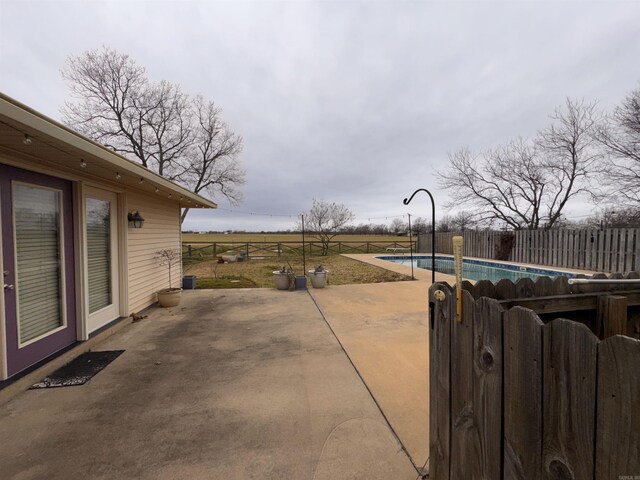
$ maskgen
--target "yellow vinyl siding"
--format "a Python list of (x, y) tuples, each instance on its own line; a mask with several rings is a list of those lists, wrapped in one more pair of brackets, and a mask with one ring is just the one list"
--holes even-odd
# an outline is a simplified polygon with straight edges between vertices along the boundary
[[(128, 228), (127, 244), (128, 254), (128, 300), (130, 312), (137, 312), (157, 301), (156, 295), (157, 291), (168, 287), (168, 268), (159, 266), (154, 259), (155, 252), (162, 249), (181, 249), (180, 230), (180, 210), (178, 205), (174, 202), (155, 197), (128, 191), (127, 196), (127, 212), (138, 210), (145, 220), (143, 228), (139, 229)], [(181, 264), (172, 268), (172, 287), (180, 287), (182, 274)]]

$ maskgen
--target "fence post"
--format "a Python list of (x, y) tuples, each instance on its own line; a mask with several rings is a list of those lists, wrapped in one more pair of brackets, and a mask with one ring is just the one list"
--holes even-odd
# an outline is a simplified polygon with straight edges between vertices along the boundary
[(192, 257), (192, 245), (188, 245), (188, 255), (191, 260)]
[(599, 337), (603, 339), (616, 335), (627, 335), (627, 321), (628, 301), (627, 297), (621, 296), (603, 295), (598, 297), (596, 316), (597, 318), (596, 331)]
[(212, 246), (213, 252), (213, 258), (216, 258), (217, 256), (217, 244), (215, 241)]
[(279, 241), (277, 244), (277, 253), (279, 259), (281, 256), (281, 244)]

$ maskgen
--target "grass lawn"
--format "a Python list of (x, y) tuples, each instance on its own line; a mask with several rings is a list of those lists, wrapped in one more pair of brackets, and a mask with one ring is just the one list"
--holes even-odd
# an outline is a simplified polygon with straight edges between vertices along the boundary
[[(185, 261), (184, 268), (186, 274), (197, 275), (197, 288), (248, 288), (252, 287), (267, 288), (274, 288), (274, 282), (271, 274), (275, 270), (279, 270), (284, 266), (291, 266), (296, 274), (303, 275), (302, 256), (283, 256), (279, 259), (253, 259), (248, 261), (220, 264), (215, 261), (206, 261), (188, 265)], [(410, 280), (410, 277), (344, 257), (337, 255), (306, 258), (306, 266), (307, 270), (321, 265), (329, 271), (329, 285), (335, 285), (392, 282)]]

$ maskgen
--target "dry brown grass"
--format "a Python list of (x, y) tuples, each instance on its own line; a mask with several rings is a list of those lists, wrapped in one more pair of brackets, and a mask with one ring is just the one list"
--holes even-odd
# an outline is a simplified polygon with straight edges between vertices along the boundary
[[(206, 261), (185, 267), (185, 274), (191, 274), (199, 277), (242, 278), (250, 280), (258, 287), (273, 287), (272, 271), (280, 269), (284, 266), (291, 266), (296, 274), (303, 275), (302, 257), (288, 257), (284, 256), (280, 259), (253, 259), (248, 261), (220, 264), (214, 261)], [(410, 280), (410, 277), (338, 255), (322, 257), (313, 257), (305, 259), (307, 271), (321, 265), (329, 271), (329, 283), (333, 285), (375, 283)]]

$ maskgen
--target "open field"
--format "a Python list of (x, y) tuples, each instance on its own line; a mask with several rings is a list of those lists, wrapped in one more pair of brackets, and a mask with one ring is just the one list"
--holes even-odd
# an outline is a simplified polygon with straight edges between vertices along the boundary
[[(183, 258), (188, 262), (209, 260), (225, 255), (242, 255), (256, 259), (263, 258), (275, 258), (279, 259), (284, 255), (302, 256), (302, 235), (294, 234), (183, 234)], [(349, 235), (338, 235), (331, 240), (328, 253), (332, 255), (350, 253), (384, 253), (390, 251), (409, 251), (410, 238), (401, 236)], [(316, 237), (308, 235), (305, 239), (304, 247), (306, 255), (311, 256), (323, 254), (323, 245)], [(412, 239), (415, 248), (416, 237)]]
[[(272, 272), (280, 269), (284, 266), (291, 266), (296, 274), (302, 275), (303, 271), (302, 256), (283, 255), (280, 259), (272, 258), (220, 264), (215, 261), (205, 261), (189, 265), (185, 262), (185, 274), (197, 275), (197, 288), (240, 288), (255, 287), (264, 288), (274, 287)], [(321, 265), (329, 271), (329, 285), (335, 285), (392, 282), (410, 280), (410, 277), (344, 257), (336, 255), (321, 257), (306, 258), (306, 269), (308, 270)]]
[[(301, 233), (279, 234), (268, 233), (262, 234), (258, 233), (236, 234), (200, 234), (184, 233), (182, 236), (183, 243), (247, 243), (245, 242), (254, 243), (264, 242), (268, 243), (287, 242), (301, 242), (302, 238)], [(408, 240), (407, 236), (385, 235), (338, 235), (332, 239), (332, 242), (376, 242), (388, 243), (396, 241)], [(317, 239), (308, 233), (304, 240), (317, 241)]]

